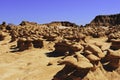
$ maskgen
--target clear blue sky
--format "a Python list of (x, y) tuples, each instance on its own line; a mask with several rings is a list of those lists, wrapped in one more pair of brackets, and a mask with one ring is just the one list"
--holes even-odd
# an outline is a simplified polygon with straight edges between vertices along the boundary
[(111, 14), (120, 13), (120, 0), (0, 0), (0, 24), (3, 21), (7, 21), (5, 22), (10, 23), (19, 24), (22, 20), (33, 21), (39, 23), (47, 23), (53, 21), (68, 21), (73, 22), (79, 24), (85, 24), (90, 22), (96, 15), (105, 14)]

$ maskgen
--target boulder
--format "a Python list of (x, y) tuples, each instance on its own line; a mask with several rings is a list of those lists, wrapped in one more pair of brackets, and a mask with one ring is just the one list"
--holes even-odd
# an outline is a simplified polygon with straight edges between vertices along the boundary
[(113, 58), (118, 59), (116, 58), (120, 59), (120, 50), (114, 51), (109, 49), (107, 53), (107, 54), (112, 60)]
[(94, 43), (94, 44), (99, 47), (102, 51), (104, 51), (108, 49), (109, 49), (111, 44), (110, 43), (106, 43), (100, 42), (102, 43), (99, 42), (98, 42)]
[(101, 58), (105, 57), (106, 53), (105, 55), (100, 48), (92, 44), (88, 44), (85, 49), (85, 50), (89, 50), (90, 51), (95, 55), (100, 58)]
[(85, 57), (87, 58), (92, 62), (96, 61), (100, 61), (100, 58), (92, 54), (88, 55)]
[(55, 41), (57, 36), (58, 35), (52, 34), (50, 35), (46, 35), (42, 38), (45, 39), (48, 41)]
[(110, 48), (116, 50), (120, 49), (120, 39), (111, 39), (112, 44), (111, 44)]
[(32, 43), (35, 49), (36, 48), (42, 48), (43, 46), (43, 40), (40, 38), (34, 38), (32, 42)]
[(118, 69), (116, 68), (120, 67), (120, 50), (114, 51), (109, 49), (107, 50), (107, 54), (104, 58), (104, 62), (105, 61), (108, 63), (105, 65), (105, 69), (112, 71), (113, 70)]
[(55, 48), (55, 52), (60, 53), (64, 55), (65, 55), (66, 52), (69, 52), (69, 55), (74, 54), (74, 52), (80, 52), (81, 51), (82, 52), (84, 48), (84, 47), (78, 43), (74, 43), (67, 40), (63, 40), (54, 44), (56, 45), (54, 46)]
[(70, 45), (70, 49), (74, 51), (75, 52), (79, 51), (83, 51), (84, 47), (78, 43), (74, 43), (76, 44)]
[(0, 41), (4, 40), (6, 35), (5, 34), (4, 32), (0, 31)]
[(17, 48), (19, 48), (19, 51), (23, 51), (29, 49), (30, 49), (34, 46), (33, 45), (31, 40), (27, 40), (26, 38), (20, 38), (19, 40), (18, 38), (17, 44)]
[(115, 69), (119, 67), (120, 67), (120, 60), (118, 59), (112, 59), (109, 63), (108, 65), (112, 68)]
[(75, 57), (71, 56), (66, 57), (64, 60), (58, 61), (59, 63), (72, 66), (77, 68), (78, 69), (88, 69), (93, 67), (93, 66), (90, 62), (89, 60), (79, 53), (76, 53)]
[(55, 46), (55, 52), (59, 53), (63, 53), (63, 54), (68, 51), (69, 51), (70, 48), (69, 47), (70, 43), (66, 40), (65, 40), (55, 43), (54, 48)]

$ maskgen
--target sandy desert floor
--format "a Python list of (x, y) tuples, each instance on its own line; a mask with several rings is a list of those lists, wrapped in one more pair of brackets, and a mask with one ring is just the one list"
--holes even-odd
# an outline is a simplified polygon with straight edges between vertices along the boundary
[[(5, 38), (5, 40), (0, 42), (0, 80), (52, 80), (54, 76), (58, 72), (63, 69), (63, 67), (66, 65), (57, 65), (57, 61), (62, 57), (47, 57), (46, 54), (50, 52), (50, 50), (44, 49), (45, 48), (39, 49), (37, 49), (33, 48), (29, 50), (27, 50), (20, 52), (11, 52), (14, 50), (9, 48), (12, 46), (15, 46), (16, 44), (16, 42), (9, 43), (10, 39), (9, 35), (8, 37)], [(91, 44), (97, 43), (102, 44), (106, 44), (105, 48), (109, 47), (111, 44), (112, 43), (107, 43), (105, 42), (107, 38), (103, 37), (104, 38), (93, 38), (89, 39), (89, 38), (87, 39), (86, 37), (87, 42)], [(98, 70), (97, 69), (98, 73), (97, 72), (89, 74), (87, 75), (92, 76), (88, 78), (92, 78), (89, 80), (93, 80), (91, 79), (97, 74), (99, 74), (98, 77), (103, 77), (107, 79), (104, 80), (108, 80), (105, 76), (105, 75), (102, 74), (105, 73), (100, 71), (102, 70)], [(118, 76), (117, 77), (117, 78), (113, 80), (119, 80), (118, 77), (119, 75), (119, 79), (120, 78), (119, 74), (118, 74), (114, 72), (116, 75), (116, 76), (112, 76), (114, 77)], [(50, 66), (48, 66), (49, 61), (50, 62), (54, 63)], [(94, 80), (103, 80), (100, 78), (100, 79), (96, 77)], [(77, 80), (81, 80), (79, 79), (74, 79)], [(106, 74), (110, 74), (112, 73), (108, 73)], [(110, 80), (112, 80), (111, 78)]]
[(93, 26), (83, 27), (79, 27), (76, 25), (72, 23), (66, 22), (55, 22), (48, 24), (38, 24), (31, 22), (27, 22), (23, 21), (20, 25), (8, 25), (4, 23), (0, 25), (0, 80), (119, 80), (120, 78), (120, 26), (112, 27), (97, 27)]
[[(48, 62), (51, 61), (56, 61), (56, 58), (50, 58), (46, 57), (46, 53), (50, 52), (49, 50), (43, 49), (34, 49), (28, 50), (21, 52), (10, 52), (11, 50), (10, 51), (10, 46), (14, 45), (16, 43), (9, 43), (10, 37), (6, 37), (6, 39), (5, 40), (0, 42), (0, 80), (51, 80), (56, 73), (64, 67), (62, 66), (57, 66), (57, 64), (55, 64), (51, 66), (47, 66)], [(59, 59), (58, 57), (57, 59)]]

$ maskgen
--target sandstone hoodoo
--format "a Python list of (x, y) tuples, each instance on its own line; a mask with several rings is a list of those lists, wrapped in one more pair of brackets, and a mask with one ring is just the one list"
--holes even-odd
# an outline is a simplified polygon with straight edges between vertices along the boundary
[(79, 54), (76, 55), (76, 59), (74, 59), (75, 57), (69, 57), (69, 56), (64, 59), (65, 60), (58, 61), (60, 64), (64, 64), (68, 66), (68, 65), (71, 66), (75, 67), (79, 69), (86, 69), (84, 68), (88, 69), (93, 67), (93, 66), (89, 61), (88, 59), (83, 56)]
[[(67, 53), (67, 55), (71, 55), (71, 54), (74, 54), (75, 52), (81, 52), (83, 50), (84, 47), (78, 43), (72, 43), (71, 41), (68, 41), (68, 40), (63, 40), (63, 41), (61, 41), (55, 44), (54, 48), (55, 47), (55, 51), (54, 51), (56, 54), (59, 53), (59, 55), (66, 55), (66, 53)], [(68, 53), (67, 52), (68, 52)]]
[(4, 32), (0, 31), (0, 41), (4, 40), (6, 35), (5, 34)]
[(4, 21), (0, 26), (0, 79), (3, 80), (19, 80), (17, 79), (26, 80), (79, 80), (119, 80), (120, 78), (120, 25), (120, 14), (116, 14), (116, 15), (97, 16), (88, 26), (84, 27), (80, 27), (77, 25), (73, 23), (64, 21), (58, 21), (45, 24), (39, 24), (32, 22), (27, 21), (23, 21), (18, 25), (12, 25), (8, 24), (8, 26)]
[(85, 50), (89, 51), (93, 54), (100, 58), (101, 58), (105, 57), (106, 53), (105, 55), (100, 48), (94, 45), (87, 45), (85, 48)]
[(112, 42), (111, 49), (116, 49), (114, 50), (120, 49), (120, 39), (112, 39), (111, 42)]
[(32, 41), (30, 40), (28, 40), (24, 38), (20, 38), (17, 42), (17, 46), (19, 49), (21, 51), (29, 49), (33, 47)]
[(45, 43), (42, 39), (38, 38), (40, 39), (31, 38), (29, 37), (27, 38), (22, 38), (18, 39), (17, 44), (17, 49), (18, 47), (20, 51), (22, 51), (33, 48), (42, 48), (46, 46), (44, 45)]

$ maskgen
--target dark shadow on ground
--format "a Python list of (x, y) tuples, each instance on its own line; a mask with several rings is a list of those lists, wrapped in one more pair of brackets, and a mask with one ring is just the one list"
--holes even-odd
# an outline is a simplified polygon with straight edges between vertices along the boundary
[(62, 53), (55, 51), (47, 53), (46, 52), (47, 57), (58, 57), (66, 55), (64, 54), (66, 53)]
[(107, 71), (111, 72), (117, 69), (117, 66), (116, 68), (111, 66), (112, 65), (106, 64), (108, 65), (103, 65), (103, 68)]
[(52, 80), (58, 80), (56, 79), (61, 80), (72, 80), (76, 78), (78, 79), (76, 80), (81, 80), (87, 75), (90, 70), (91, 69), (78, 69), (75, 67), (68, 65), (64, 67), (61, 71), (57, 72), (55, 76), (54, 76)]

